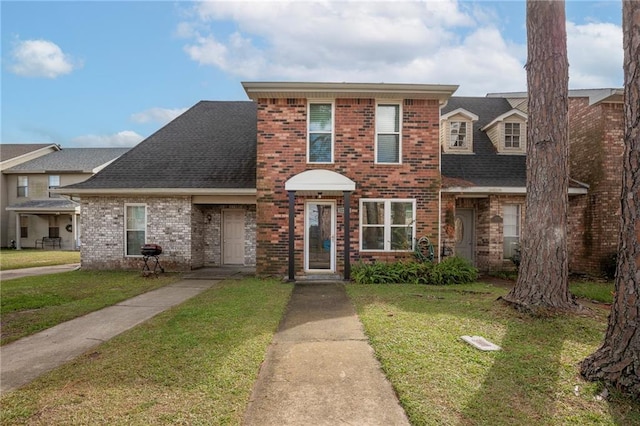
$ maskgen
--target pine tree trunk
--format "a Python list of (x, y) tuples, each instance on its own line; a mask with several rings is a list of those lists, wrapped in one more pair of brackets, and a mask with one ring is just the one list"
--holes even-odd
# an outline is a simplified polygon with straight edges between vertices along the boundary
[(527, 73), (528, 95), (527, 156), (527, 182), (526, 209), (521, 246), (521, 261), (517, 283), (504, 300), (521, 310), (538, 313), (548, 310), (572, 310), (578, 306), (568, 292), (567, 222), (568, 214), (568, 67), (564, 1), (546, 0), (527, 0), (527, 32), (528, 46)]
[(615, 284), (615, 296), (603, 345), (593, 354), (582, 362), (581, 369), (582, 376), (590, 380), (601, 380), (640, 399), (640, 3), (636, 0), (624, 0), (623, 5), (624, 73), (625, 77), (624, 100), (625, 151), (623, 158), (623, 173), (621, 199), (621, 222)]

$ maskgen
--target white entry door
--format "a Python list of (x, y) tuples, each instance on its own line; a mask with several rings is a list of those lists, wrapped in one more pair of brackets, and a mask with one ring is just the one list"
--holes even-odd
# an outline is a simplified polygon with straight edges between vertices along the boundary
[(335, 272), (335, 206), (334, 202), (328, 201), (314, 201), (306, 204), (305, 221), (305, 271), (312, 271)]
[(223, 264), (236, 265), (240, 265), (244, 264), (245, 232), (244, 233), (245, 212), (242, 210), (223, 210), (223, 223), (222, 236), (223, 242), (222, 246)]

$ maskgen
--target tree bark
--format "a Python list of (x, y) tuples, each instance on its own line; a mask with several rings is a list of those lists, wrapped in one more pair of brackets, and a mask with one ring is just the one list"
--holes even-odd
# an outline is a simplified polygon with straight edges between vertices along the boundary
[(521, 243), (521, 260), (518, 279), (513, 289), (502, 299), (519, 309), (533, 313), (543, 313), (549, 310), (575, 310), (578, 306), (568, 291), (567, 225), (568, 211), (568, 66), (564, 1), (548, 0), (527, 0), (527, 25), (528, 57), (526, 66), (528, 89), (527, 164), (526, 210)]
[(625, 149), (623, 159), (623, 172), (621, 198), (621, 221), (615, 283), (615, 295), (603, 344), (597, 351), (582, 362), (581, 372), (585, 379), (602, 381), (636, 397), (640, 398), (640, 3), (636, 0), (623, 0), (623, 19), (624, 73), (625, 78), (624, 97), (624, 135)]

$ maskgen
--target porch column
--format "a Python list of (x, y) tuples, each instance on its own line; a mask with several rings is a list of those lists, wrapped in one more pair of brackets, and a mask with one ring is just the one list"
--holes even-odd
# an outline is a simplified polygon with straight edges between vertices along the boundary
[(72, 215), (72, 220), (73, 238), (74, 242), (73, 243), (73, 250), (77, 250), (79, 246), (78, 243), (78, 236), (79, 234), (77, 224), (78, 226), (78, 215), (74, 212)]
[(16, 249), (19, 250), (21, 249), (21, 214), (17, 212), (16, 213), (15, 218), (16, 216), (15, 229), (15, 235)]
[(295, 246), (294, 242), (295, 234), (295, 191), (288, 191), (289, 205), (289, 245), (288, 249), (289, 253), (288, 272), (288, 281), (291, 282), (295, 281)]
[(344, 191), (344, 246), (344, 280), (350, 280), (350, 195), (351, 191)]

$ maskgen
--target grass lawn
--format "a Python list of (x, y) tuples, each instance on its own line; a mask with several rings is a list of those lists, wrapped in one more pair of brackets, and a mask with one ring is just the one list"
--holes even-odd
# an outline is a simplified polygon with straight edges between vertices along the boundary
[(160, 274), (158, 278), (144, 278), (139, 272), (123, 271), (112, 272), (79, 270), (47, 275), (18, 278), (0, 282), (0, 305), (1, 319), (0, 344), (5, 344), (63, 322), (116, 303), (147, 291), (164, 286), (179, 279), (179, 274)]
[[(583, 315), (562, 315), (552, 318), (533, 318), (520, 314), (495, 300), (509, 289), (480, 283), (469, 285), (452, 286), (386, 285), (348, 285), (347, 291), (354, 302), (366, 332), (387, 376), (392, 383), (412, 423), (420, 425), (640, 425), (640, 403), (614, 396), (600, 402), (596, 397), (602, 390), (599, 385), (583, 381), (579, 376), (578, 363), (601, 345), (608, 311), (600, 308)], [(459, 338), (464, 335), (481, 335), (504, 349), (497, 352), (482, 352), (468, 345)]]
[(246, 279), (241, 281), (228, 280), (118, 336), (72, 362), (49, 373), (20, 389), (2, 396), (2, 424), (83, 424), (171, 425), (176, 424), (209, 425), (240, 424), (244, 410), (268, 346), (283, 314), (292, 286), (273, 280)]
[(20, 250), (0, 249), (0, 270), (20, 269), (32, 267), (58, 265), (76, 263), (80, 263), (80, 251), (75, 251), (24, 249)]

